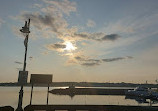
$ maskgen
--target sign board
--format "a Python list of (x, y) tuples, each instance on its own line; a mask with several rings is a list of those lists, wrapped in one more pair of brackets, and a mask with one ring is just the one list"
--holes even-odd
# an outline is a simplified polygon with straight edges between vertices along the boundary
[(51, 75), (43, 74), (31, 74), (30, 83), (35, 84), (48, 84), (52, 83), (52, 75), (50, 74)]
[(28, 75), (28, 71), (19, 71), (18, 82), (20, 84), (26, 84), (27, 82)]

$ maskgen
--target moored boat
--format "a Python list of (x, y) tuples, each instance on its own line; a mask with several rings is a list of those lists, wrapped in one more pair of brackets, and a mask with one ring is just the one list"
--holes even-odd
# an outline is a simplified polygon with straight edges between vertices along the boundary
[(137, 87), (133, 90), (127, 90), (125, 93), (125, 95), (130, 96), (142, 97), (146, 98), (150, 98), (151, 94), (151, 92), (148, 88), (139, 86), (140, 87)]

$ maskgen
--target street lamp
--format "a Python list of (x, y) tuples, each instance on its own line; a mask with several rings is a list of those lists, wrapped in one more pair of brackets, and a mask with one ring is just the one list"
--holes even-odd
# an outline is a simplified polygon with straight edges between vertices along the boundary
[[(25, 21), (25, 23), (24, 28), (23, 26), (21, 30), (20, 28), (20, 32), (22, 32), (24, 34), (25, 38), (24, 42), (25, 50), (24, 62), (22, 74), (27, 74), (28, 72), (26, 70), (26, 63), (27, 53), (27, 49), (28, 39), (30, 31), (29, 32), (30, 22), (30, 18), (27, 23), (27, 21)], [(17, 111), (23, 111), (22, 107), (23, 97), (23, 84), (24, 86), (23, 80), (19, 80), (23, 78), (19, 78), (18, 82), (21, 84), (21, 88), (19, 93), (19, 97), (18, 106), (16, 110)]]
[(20, 32), (22, 32), (24, 34), (25, 38), (24, 43), (25, 49), (25, 53), (24, 62), (23, 71), (25, 71), (26, 67), (26, 63), (27, 49), (28, 39), (30, 31), (29, 30), (30, 22), (30, 18), (27, 24), (27, 21), (25, 21), (25, 23), (24, 28), (23, 26), (21, 30), (20, 28)]

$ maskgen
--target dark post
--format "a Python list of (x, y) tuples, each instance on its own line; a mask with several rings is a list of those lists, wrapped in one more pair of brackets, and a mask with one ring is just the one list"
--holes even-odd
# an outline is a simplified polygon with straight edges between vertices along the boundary
[(17, 107), (16, 111), (23, 111), (22, 106), (23, 93), (23, 85), (22, 85), (20, 90), (19, 95), (18, 108)]
[(31, 93), (30, 102), (30, 106), (32, 103), (32, 99), (33, 89), (33, 85), (32, 83)]
[[(26, 34), (25, 41), (24, 39), (25, 51), (24, 62), (23, 71), (27, 70), (26, 69), (26, 64), (27, 52), (27, 48), (29, 33), (30, 33), (29, 29), (30, 23), (30, 18), (27, 24), (27, 21), (25, 21), (25, 25), (26, 26), (22, 27), (23, 28), (19, 30), (24, 34)], [(17, 107), (16, 111), (23, 111), (22, 107), (23, 97), (23, 83), (21, 83), (21, 88), (19, 94), (18, 109)]]
[(47, 104), (48, 106), (48, 102), (49, 94), (49, 85), (48, 83), (48, 87), (47, 96)]
[[(27, 70), (26, 69), (26, 63), (27, 51), (27, 45), (25, 47), (25, 51), (24, 62), (23, 71)], [(27, 34), (25, 39), (27, 40), (25, 40), (27, 43), (26, 44), (28, 44), (28, 40), (28, 36)]]

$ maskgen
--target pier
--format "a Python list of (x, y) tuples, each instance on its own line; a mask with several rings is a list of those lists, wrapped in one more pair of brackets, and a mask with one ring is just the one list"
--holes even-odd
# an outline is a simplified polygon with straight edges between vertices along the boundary
[(61, 110), (72, 111), (82, 110), (83, 111), (158, 111), (158, 107), (156, 106), (152, 107), (148, 106), (131, 106), (115, 105), (29, 105), (25, 107), (24, 110), (25, 111), (57, 111)]
[(125, 95), (125, 92), (131, 88), (127, 89), (106, 89), (92, 88), (67, 88), (65, 89), (54, 89), (50, 91), (49, 92), (53, 94), (62, 95)]

